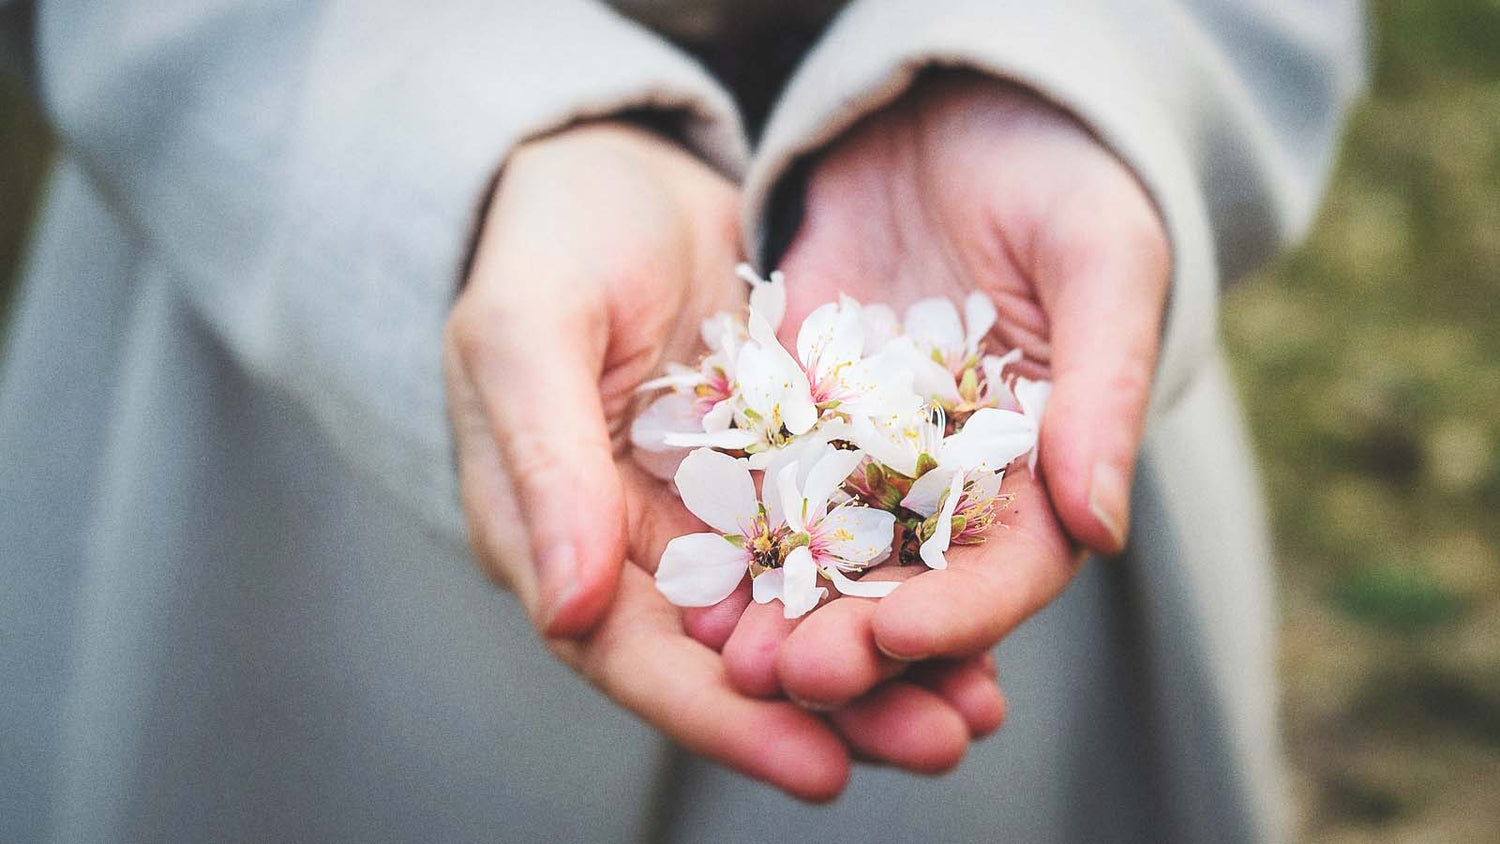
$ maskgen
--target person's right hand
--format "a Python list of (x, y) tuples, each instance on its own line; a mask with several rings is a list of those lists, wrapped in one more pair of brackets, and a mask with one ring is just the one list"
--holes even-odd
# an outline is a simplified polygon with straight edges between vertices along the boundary
[(980, 659), (951, 664), (920, 681), (891, 683), (825, 718), (785, 701), (757, 700), (732, 688), (717, 648), (737, 617), (686, 615), (660, 596), (650, 574), (670, 538), (702, 529), (667, 486), (637, 467), (624, 451), (637, 387), (668, 361), (693, 361), (700, 352), (699, 322), (716, 311), (743, 307), (744, 286), (733, 275), (739, 252), (735, 187), (674, 145), (644, 131), (614, 123), (590, 123), (523, 145), (509, 157), (482, 229), (471, 274), (447, 325), (444, 354), (461, 494), (475, 557), (493, 580), (515, 592), (552, 652), (619, 703), (688, 748), (805, 799), (830, 799), (844, 788), (851, 754), (929, 772), (954, 765), (971, 737), (998, 727), (992, 664)]

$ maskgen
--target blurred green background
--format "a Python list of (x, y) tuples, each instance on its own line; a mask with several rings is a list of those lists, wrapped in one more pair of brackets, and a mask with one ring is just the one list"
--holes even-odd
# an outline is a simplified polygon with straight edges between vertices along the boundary
[[(1307, 840), (1337, 842), (1500, 841), (1500, 518), (1500, 289), (1500, 0), (1389, 0), (1374, 3), (1372, 94), (1354, 116), (1327, 202), (1307, 243), (1227, 296), (1223, 328), (1259, 444), (1277, 529), (1281, 586), (1283, 709), (1297, 811)], [(9, 78), (0, 77), (0, 311), (3, 315), (50, 147), (41, 119)]]
[(1372, 95), (1353, 117), (1328, 200), (1308, 241), (1276, 266), (1239, 286), (1225, 301), (1224, 330), (1258, 442), (1277, 530), (1282, 617), (1283, 714), (1299, 812), (1310, 841), (1500, 842), (1500, 201), (1500, 3), (1495, 0), (1391, 1), (1374, 3)]

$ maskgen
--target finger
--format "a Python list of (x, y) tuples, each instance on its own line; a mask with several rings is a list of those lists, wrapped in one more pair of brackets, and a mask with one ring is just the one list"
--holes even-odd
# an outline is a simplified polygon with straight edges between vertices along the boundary
[(976, 546), (957, 546), (948, 552), (949, 568), (918, 574), (879, 602), (871, 624), (876, 644), (889, 657), (911, 661), (932, 658), (959, 658), (976, 655), (992, 648), (1008, 632), (1059, 594), (1076, 571), (1077, 561), (1052, 514), (1045, 487), (1022, 470), (1007, 474), (1005, 489), (1016, 496), (1000, 517), (1004, 526), (992, 526), (987, 543)]
[[(539, 628), (548, 636), (576, 636), (588, 630), (610, 602), (625, 553), (625, 507), (598, 391), (603, 351), (596, 340), (605, 334), (601, 313), (583, 285), (545, 285), (509, 279), (492, 283), (471, 283), (450, 321), (450, 334), (459, 360), (484, 408), (506, 477), (514, 488), (526, 537), (525, 559), (502, 561), (506, 566), (535, 566), (535, 595), (521, 595)], [(473, 275), (480, 279), (490, 270), (482, 253)]]
[(713, 650), (722, 652), (746, 609), (752, 602), (752, 588), (748, 578), (725, 600), (711, 607), (699, 608), (683, 608), (682, 615), (684, 629), (690, 637)]
[(822, 719), (790, 703), (753, 700), (733, 690), (726, 681), (720, 656), (682, 634), (676, 610), (657, 592), (648, 575), (632, 566), (621, 575), (619, 597), (596, 629), (584, 641), (556, 640), (550, 642), (555, 652), (615, 700), (688, 749), (808, 801), (827, 801), (842, 791), (849, 774), (849, 756), (845, 746)]
[(1052, 327), (1052, 392), (1043, 424), (1040, 458), (1058, 514), (1069, 533), (1088, 547), (1107, 555), (1123, 551), (1129, 525), (1130, 490), (1157, 356), (1169, 267), (1165, 236), (1154, 213), (1142, 197), (1126, 211), (1106, 215), (1090, 214), (1088, 227), (1068, 223), (1040, 239), (1036, 255), (1038, 284)]
[(777, 667), (777, 660), (783, 644), (799, 621), (795, 619), (785, 619), (781, 602), (774, 601), (766, 604), (751, 603), (747, 606), (723, 648), (724, 664), (731, 684), (742, 693), (753, 697), (768, 698), (780, 695), (782, 690)]
[(1006, 713), (1006, 699), (993, 671), (993, 657), (987, 653), (978, 657), (960, 661), (933, 661), (914, 664), (903, 679), (932, 691), (941, 697), (958, 712), (965, 722), (971, 738), (981, 738), (998, 730), (1003, 723)]
[(915, 773), (940, 774), (957, 766), (967, 750), (970, 735), (968, 727), (959, 713), (935, 692), (898, 680), (883, 684), (867, 695), (830, 714), (829, 718), (851, 749), (864, 758), (893, 765)]
[(807, 615), (787, 637), (777, 660), (777, 672), (782, 689), (792, 700), (814, 709), (833, 709), (867, 693), (879, 683), (900, 674), (906, 665), (881, 653), (875, 646), (871, 624), (878, 602), (870, 599), (841, 597)]

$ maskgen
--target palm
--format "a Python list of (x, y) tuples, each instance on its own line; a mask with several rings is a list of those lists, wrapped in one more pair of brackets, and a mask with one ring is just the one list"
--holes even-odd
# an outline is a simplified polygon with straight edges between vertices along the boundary
[[(1090, 288), (1069, 280), (1079, 266), (1139, 241), (1143, 231), (1162, 241), (1156, 214), (1127, 170), (1071, 119), (1026, 92), (987, 80), (951, 76), (927, 85), (852, 129), (818, 164), (807, 189), (803, 224), (781, 264), (790, 285), (785, 333), (792, 334), (809, 311), (844, 294), (897, 308), (934, 295), (956, 300), (977, 289), (991, 296), (999, 315), (992, 337), (999, 348), (1022, 348), (1034, 377), (1051, 375), (1056, 331)], [(910, 581), (879, 603), (854, 598), (831, 601), (796, 623), (777, 618), (769, 608), (750, 607), (725, 647), (726, 662), (740, 686), (761, 695), (781, 690), (799, 699), (835, 705), (904, 668), (885, 653), (904, 657), (959, 656), (987, 649), (1017, 623), (1055, 597), (1073, 576), (1075, 556), (1044, 483), (1023, 470), (1009, 473), (1004, 488), (1016, 496), (1005, 525), (985, 546), (959, 550), (948, 571), (897, 571)], [(1043, 444), (1043, 468), (1068, 474), (1067, 454), (1048, 459), (1058, 440), (1050, 417)], [(1148, 319), (1143, 332), (1154, 336), (1155, 324)]]
[[(792, 280), (787, 325), (840, 292), (898, 307), (929, 295), (959, 298), (976, 289), (990, 294), (1000, 314), (995, 336), (1002, 346), (1022, 348), (1030, 359), (1045, 365), (1050, 359), (1049, 314), (1057, 307), (1056, 290), (1046, 286), (1047, 262), (1067, 258), (1069, 247), (1110, 237), (1110, 229), (1155, 217), (1129, 173), (1073, 120), (1022, 91), (985, 82), (951, 81), (929, 87), (928, 96), (909, 98), (856, 127), (820, 165), (808, 189), (804, 224), (781, 266)], [(1118, 198), (1135, 201), (1134, 207), (1120, 210)]]

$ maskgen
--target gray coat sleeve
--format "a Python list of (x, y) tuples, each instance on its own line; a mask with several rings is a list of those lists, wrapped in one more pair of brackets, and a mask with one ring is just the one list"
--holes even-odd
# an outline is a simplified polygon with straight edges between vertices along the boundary
[(174, 273), (183, 295), (236, 361), (262, 386), (307, 409), (354, 467), (371, 473), (430, 526), (446, 534), (461, 535), (441, 380), (440, 333), (457, 284), (476, 210), (507, 151), (520, 141), (582, 118), (638, 108), (680, 115), (684, 141), (726, 174), (737, 176), (746, 153), (731, 100), (697, 65), (666, 43), (594, 1), (418, 2), (214, 2), (163, 5), (152, 0), (43, 0), (37, 8), (36, 37), (40, 95), (68, 155), (82, 165), (118, 215)]
[(762, 243), (767, 200), (792, 165), (904, 91), (918, 70), (935, 65), (968, 67), (1016, 80), (1069, 109), (1135, 170), (1161, 210), (1173, 247), (1174, 277), (1156, 396), (1157, 407), (1174, 398), (1213, 345), (1218, 281), (1237, 277), (1265, 261), (1307, 228), (1327, 178), (1346, 111), (1363, 84), (1364, 23), (1358, 0), (1051, 0), (1044, 2), (985, 0), (859, 0), (846, 9), (798, 70), (772, 116), (745, 191), (747, 243)]

